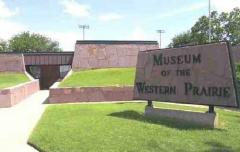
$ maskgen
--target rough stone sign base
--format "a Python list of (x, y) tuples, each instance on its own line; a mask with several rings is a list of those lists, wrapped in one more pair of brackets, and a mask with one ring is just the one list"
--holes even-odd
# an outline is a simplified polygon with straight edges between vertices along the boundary
[(146, 117), (155, 118), (167, 118), (180, 121), (183, 123), (191, 123), (199, 126), (211, 128), (217, 128), (218, 126), (218, 115), (215, 113), (207, 113), (195, 112), (178, 110), (168, 109), (153, 108), (153, 107), (146, 106), (145, 111), (145, 115)]
[[(190, 46), (186, 47), (156, 50), (149, 50), (138, 53), (138, 57), (136, 75), (134, 89), (134, 100), (148, 100), (151, 107), (151, 101), (157, 101), (189, 104), (208, 105), (210, 107), (210, 112), (214, 113), (214, 106), (231, 107), (239, 107), (236, 83), (236, 77), (230, 49), (229, 45), (225, 42), (209, 44), (204, 45)], [(189, 114), (188, 112), (187, 116), (191, 117), (195, 114)]]

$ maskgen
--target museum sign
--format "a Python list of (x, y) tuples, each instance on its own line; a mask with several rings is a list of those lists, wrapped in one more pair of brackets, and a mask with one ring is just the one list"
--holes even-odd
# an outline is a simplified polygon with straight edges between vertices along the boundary
[(143, 51), (139, 52), (138, 57), (134, 91), (134, 100), (148, 100), (168, 102), (193, 104), (218, 106), (237, 107), (239, 106), (237, 92), (235, 73), (229, 45), (225, 41), (220, 43), (217, 43), (204, 45), (190, 46), (186, 47)]

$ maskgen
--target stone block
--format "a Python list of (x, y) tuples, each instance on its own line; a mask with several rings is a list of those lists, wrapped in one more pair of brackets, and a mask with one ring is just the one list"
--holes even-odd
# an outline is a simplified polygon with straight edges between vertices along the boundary
[(99, 60), (106, 60), (107, 58), (106, 59), (107, 56), (105, 51), (105, 47), (104, 49), (101, 49), (97, 50), (97, 53), (96, 58)]
[[(133, 99), (133, 87), (84, 87), (80, 88), (50, 88), (49, 103), (65, 103), (84, 102), (94, 102), (113, 101), (128, 101)], [(67, 90), (71, 90), (69, 94)], [(53, 91), (56, 90), (58, 91)]]
[(204, 113), (188, 111), (175, 110), (171, 109), (163, 109), (150, 107), (146, 107), (145, 110), (145, 115), (146, 117), (157, 118), (166, 118), (173, 119), (179, 121), (188, 123), (204, 127), (212, 128), (216, 128), (218, 125), (218, 118), (217, 114), (211, 113)]
[(89, 64), (88, 59), (82, 59), (79, 61), (80, 67), (84, 67), (88, 68), (89, 66)]
[(3, 90), (0, 93), (0, 108), (6, 107), (10, 107), (17, 104), (25, 99), (34, 93), (38, 91), (39, 91), (39, 82), (38, 80), (34, 80), (34, 81), (29, 82), (13, 87)]
[(87, 91), (89, 96), (88, 97), (88, 101), (96, 102), (97, 101), (105, 101), (105, 96), (104, 96), (101, 88), (91, 88), (87, 89)]
[(95, 58), (89, 58), (88, 63), (90, 67), (97, 67), (98, 65), (98, 60)]
[(125, 51), (128, 51), (123, 49), (124, 48), (117, 48), (117, 56), (120, 57), (124, 57), (125, 55)]
[(11, 96), (9, 94), (5, 95), (4, 95), (0, 93), (0, 108), (5, 107), (3, 108), (10, 107), (11, 107)]
[(109, 67), (108, 60), (98, 60), (98, 67), (101, 68), (101, 67), (104, 68)]

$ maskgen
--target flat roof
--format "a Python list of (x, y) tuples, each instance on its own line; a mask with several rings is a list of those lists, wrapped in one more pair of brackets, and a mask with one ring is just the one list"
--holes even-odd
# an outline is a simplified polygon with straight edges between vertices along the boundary
[(35, 55), (72, 55), (75, 53), (73, 51), (69, 52), (71, 51), (66, 51), (64, 52), (25, 52), (21, 53), (25, 56), (27, 56), (30, 55), (28, 56)]
[(134, 41), (118, 40), (78, 40), (77, 39), (76, 44), (111, 44), (109, 45), (114, 44), (120, 45), (123, 44), (137, 44), (152, 45), (158, 45), (158, 42), (156, 41)]
[(0, 54), (11, 54), (22, 55), (23, 53), (24, 57), (26, 55), (72, 55), (75, 53), (72, 51), (66, 51), (64, 52), (0, 52)]

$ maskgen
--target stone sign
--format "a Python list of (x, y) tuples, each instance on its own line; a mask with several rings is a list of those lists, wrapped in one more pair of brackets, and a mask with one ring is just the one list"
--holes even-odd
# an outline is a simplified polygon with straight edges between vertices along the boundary
[(232, 65), (231, 52), (227, 43), (221, 41), (221, 43), (175, 48), (156, 50), (151, 50), (140, 52), (138, 54), (137, 68), (134, 89), (134, 100), (148, 100), (168, 102), (193, 104), (222, 106), (233, 107), (239, 107), (235, 79), (235, 72)]

